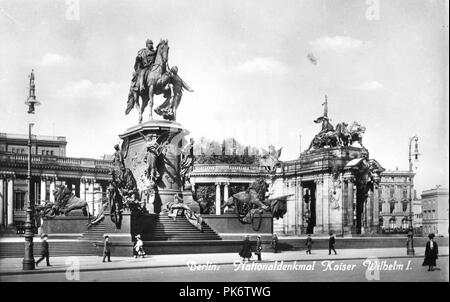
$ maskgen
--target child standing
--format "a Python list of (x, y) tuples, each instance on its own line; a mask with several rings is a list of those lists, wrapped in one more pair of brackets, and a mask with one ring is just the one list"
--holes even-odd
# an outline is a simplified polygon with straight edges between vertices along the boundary
[(137, 256), (142, 256), (142, 258), (144, 258), (146, 254), (143, 247), (144, 245), (140, 235), (139, 233), (135, 238), (137, 239), (135, 247), (136, 255), (135, 253), (135, 258), (139, 257)]

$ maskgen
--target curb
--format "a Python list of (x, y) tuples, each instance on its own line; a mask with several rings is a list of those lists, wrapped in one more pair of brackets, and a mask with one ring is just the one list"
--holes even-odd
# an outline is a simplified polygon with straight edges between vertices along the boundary
[[(173, 267), (186, 267), (186, 264), (176, 264), (174, 265), (165, 265), (145, 266), (141, 267), (137, 266), (125, 267), (116, 267), (104, 268), (100, 267), (96, 268), (80, 268), (80, 272), (105, 271), (123, 270), (144, 269), (153, 269)], [(59, 269), (42, 271), (38, 270), (27, 271), (11, 272), (0, 273), (0, 277), (3, 276), (19, 275), (40, 274), (63, 273), (67, 271), (67, 268), (63, 269)], [(276, 261), (292, 262), (297, 261), (297, 262), (314, 261), (323, 261), (328, 260), (323, 258), (313, 258), (311, 259), (295, 259), (285, 260), (281, 259), (271, 260), (266, 260), (258, 261), (258, 263), (268, 263)], [(337, 258), (330, 259), (335, 261), (338, 260), (355, 260), (366, 259), (369, 257), (376, 257), (371, 255), (364, 257)], [(425, 256), (398, 256), (378, 257), (384, 259), (412, 258), (422, 258)], [(216, 263), (211, 263), (211, 265), (232, 265), (234, 262), (218, 262)], [(448, 253), (447, 254), (439, 255), (441, 257), (449, 257)]]

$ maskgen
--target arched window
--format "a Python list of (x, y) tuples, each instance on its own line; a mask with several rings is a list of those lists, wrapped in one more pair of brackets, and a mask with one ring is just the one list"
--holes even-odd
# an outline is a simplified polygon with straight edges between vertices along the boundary
[(409, 225), (408, 222), (408, 218), (406, 217), (405, 216), (402, 220), (402, 228), (404, 229), (408, 229)]
[(390, 213), (393, 213), (395, 209), (395, 202), (396, 201), (392, 200), (390, 202)]
[(403, 212), (406, 212), (408, 209), (408, 202), (407, 200), (403, 200), (402, 203), (402, 208)]
[(408, 190), (406, 186), (404, 186), (402, 192), (402, 197), (406, 199), (407, 197), (408, 199)]
[(383, 227), (384, 220), (381, 216), (379, 219), (379, 226), (380, 228)]
[(395, 217), (391, 217), (389, 220), (389, 227), (390, 229), (394, 229), (396, 226), (396, 221)]

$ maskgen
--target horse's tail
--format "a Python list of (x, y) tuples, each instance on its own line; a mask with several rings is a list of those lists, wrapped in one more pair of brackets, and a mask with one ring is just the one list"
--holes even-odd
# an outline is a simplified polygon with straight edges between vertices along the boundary
[(184, 80), (181, 79), (182, 84), (182, 88), (190, 92), (194, 92), (195, 91), (191, 89), (184, 81)]
[(127, 106), (125, 112), (126, 116), (134, 107), (136, 102), (136, 100), (131, 89), (130, 90), (128, 97)]

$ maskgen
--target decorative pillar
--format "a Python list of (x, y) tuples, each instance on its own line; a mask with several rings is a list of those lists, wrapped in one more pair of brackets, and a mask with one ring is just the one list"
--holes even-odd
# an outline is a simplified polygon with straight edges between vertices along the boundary
[(53, 191), (55, 190), (55, 184), (56, 178), (52, 177), (50, 181), (50, 202), (55, 202)]
[(229, 182), (225, 182), (227, 183), (224, 183), (224, 201), (227, 201), (229, 198)]
[(379, 227), (379, 201), (380, 203), (379, 196), (379, 187), (376, 185), (374, 185), (373, 200), (374, 198), (373, 207), (373, 227), (374, 232), (378, 233)]
[(5, 221), (4, 220), (5, 213), (4, 212), (5, 207), (4, 204), (5, 200), (6, 200), (4, 196), (4, 180), (0, 175), (0, 228), (4, 226)]
[(219, 182), (215, 183), (216, 187), (215, 205), (216, 209), (216, 215), (220, 215), (221, 213), (221, 190), (220, 188), (221, 184), (222, 183)]
[(7, 222), (8, 226), (13, 226), (14, 224), (13, 210), (14, 208), (13, 199), (14, 193), (13, 195), (14, 185), (14, 179), (11, 177), (7, 179), (7, 191), (8, 189), (7, 196)]
[(86, 200), (86, 188), (85, 183), (86, 185), (86, 180), (83, 178), (81, 178), (80, 181), (80, 198), (84, 200)]
[(323, 191), (323, 178), (319, 178), (315, 180), (316, 186), (316, 225), (314, 229), (314, 233), (323, 233), (324, 222), (324, 218), (323, 213), (324, 206), (329, 206), (324, 204)]
[(331, 190), (330, 182), (332, 182), (332, 178), (333, 176), (329, 174), (325, 174), (323, 175), (322, 186), (322, 191), (323, 207), (322, 211), (323, 219), (323, 232), (327, 234), (330, 232), (331, 216), (330, 218), (331, 213), (330, 208), (330, 188)]
[(46, 197), (46, 179), (45, 177), (41, 177), (40, 190), (40, 202), (41, 204), (45, 203)]
[(296, 201), (295, 201), (297, 205), (297, 212), (296, 214), (298, 218), (297, 219), (297, 223), (296, 227), (297, 231), (297, 234), (301, 234), (303, 230), (302, 231), (303, 221), (303, 188), (301, 180), (301, 178), (300, 177), (297, 181), (298, 186), (297, 187), (298, 196)]
[(95, 209), (94, 188), (94, 184), (95, 180), (93, 179), (89, 179), (88, 184), (88, 192), (87, 201), (89, 201), (91, 206), (90, 205), (91, 210), (91, 214), (94, 215)]
[(347, 225), (350, 231), (351, 232), (353, 228), (354, 213), (353, 213), (354, 193), (354, 187), (353, 178), (349, 178), (348, 181), (348, 188), (347, 186), (348, 191), (347, 216)]

